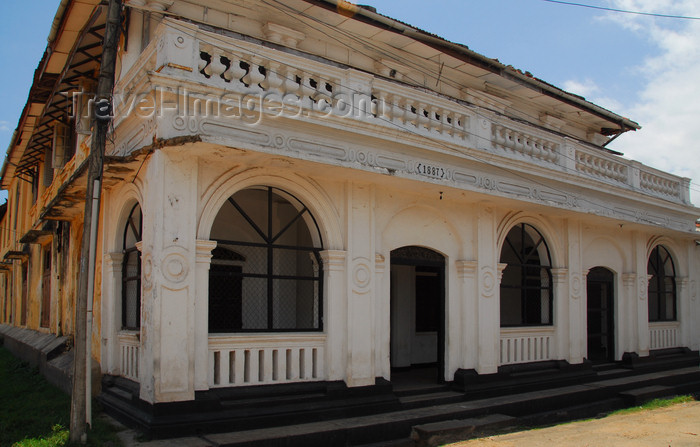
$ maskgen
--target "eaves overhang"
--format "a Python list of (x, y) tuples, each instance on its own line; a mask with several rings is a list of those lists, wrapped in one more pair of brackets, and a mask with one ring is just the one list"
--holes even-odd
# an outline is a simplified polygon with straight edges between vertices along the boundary
[(373, 8), (350, 3), (345, 0), (302, 0), (310, 4), (341, 13), (350, 10), (348, 17), (410, 38), (453, 57), (499, 76), (509, 81), (573, 107), (609, 123), (610, 127), (601, 128), (601, 133), (607, 136), (614, 136), (630, 130), (637, 130), (641, 128), (639, 124), (593, 103), (580, 96), (568, 92), (527, 73), (471, 50), (467, 46), (449, 41), (443, 38), (384, 15), (375, 12)]
[[(61, 94), (70, 102), (63, 89), (70, 85), (74, 79), (65, 82), (66, 76), (75, 76), (76, 71), (84, 70), (86, 64), (76, 67), (74, 58), (76, 51), (81, 50), (79, 43), (86, 33), (86, 28), (95, 18), (96, 8), (100, 7), (100, 0), (61, 0), (48, 37), (46, 49), (37, 67), (27, 100), (19, 119), (18, 125), (11, 138), (0, 173), (0, 189), (8, 189), (13, 178), (18, 175), (32, 176), (30, 167), (43, 159), (42, 151), (52, 138), (51, 131), (46, 125), (52, 118), (49, 114), (57, 109), (65, 110), (65, 103), (51, 110), (51, 106)], [(91, 42), (89, 51), (82, 54), (81, 58), (96, 58), (97, 51), (102, 51)], [(43, 132), (37, 137), (37, 131)]]

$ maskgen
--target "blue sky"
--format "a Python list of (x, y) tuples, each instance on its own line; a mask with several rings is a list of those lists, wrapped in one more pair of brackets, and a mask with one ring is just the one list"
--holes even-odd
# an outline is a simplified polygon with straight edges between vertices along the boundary
[[(534, 0), (362, 0), (382, 13), (450, 40), (464, 44), (473, 50), (511, 65), (557, 86), (584, 96), (589, 100), (640, 123), (644, 129), (621, 136), (610, 147), (644, 163), (694, 180), (691, 189), (694, 203), (700, 204), (700, 124), (700, 20), (667, 19), (609, 12)], [(0, 56), (5, 68), (0, 71), (0, 150), (6, 150), (27, 97), (33, 74), (46, 46), (46, 40), (59, 0), (37, 0), (25, 1), (1, 0), (0, 5)], [(654, 13), (700, 17), (700, 0), (581, 0), (585, 4)]]

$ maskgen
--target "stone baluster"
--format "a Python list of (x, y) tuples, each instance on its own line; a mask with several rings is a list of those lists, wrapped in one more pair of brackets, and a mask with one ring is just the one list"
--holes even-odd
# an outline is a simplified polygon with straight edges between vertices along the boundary
[(248, 71), (242, 78), (242, 80), (249, 88), (259, 90), (262, 88), (258, 85), (265, 79), (265, 76), (260, 69), (262, 66), (259, 60), (253, 57), (250, 61), (246, 61), (249, 66)]
[(240, 62), (239, 58), (233, 55), (226, 55), (230, 61), (230, 65), (223, 74), (224, 79), (229, 82), (235, 81), (240, 82), (241, 78), (246, 74), (246, 70), (242, 68)]
[(287, 67), (285, 75), (283, 81), (282, 87), (284, 94), (294, 94), (299, 96), (300, 85), (297, 81), (297, 70), (291, 67)]
[(394, 123), (401, 125), (405, 123), (406, 111), (405, 105), (401, 103), (402, 98), (397, 95), (392, 95), (391, 106), (391, 118)]
[(222, 55), (223, 55), (221, 51), (217, 49), (213, 49), (211, 56), (211, 62), (207, 68), (209, 69), (209, 75), (213, 78), (220, 78), (223, 72), (226, 71), (226, 66), (221, 60)]
[(284, 80), (280, 74), (281, 72), (281, 66), (276, 63), (270, 63), (268, 70), (267, 68), (265, 79), (260, 82), (260, 84), (265, 91), (279, 91), (282, 84), (283, 84)]

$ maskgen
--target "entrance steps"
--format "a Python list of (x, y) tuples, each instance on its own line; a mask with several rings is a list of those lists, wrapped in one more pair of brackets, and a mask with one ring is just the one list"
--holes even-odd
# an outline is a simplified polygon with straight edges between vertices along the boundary
[[(349, 389), (338, 383), (311, 384), (217, 390), (198, 394), (195, 402), (150, 406), (137, 399), (138, 385), (121, 379), (103, 387), (102, 401), (106, 412), (156, 438), (195, 436), (201, 446), (259, 447), (264, 446), (329, 446), (398, 447), (429, 445), (437, 439), (468, 436), (507, 426), (541, 425), (597, 415), (655, 398), (683, 394), (700, 395), (700, 370), (696, 353), (693, 365), (665, 370), (617, 364), (593, 368), (572, 384), (571, 377), (550, 384), (532, 383), (537, 374), (510, 375), (479, 389), (461, 390), (453, 383), (393, 391), (391, 384), (380, 379), (376, 386), (365, 389)], [(540, 377), (546, 382), (549, 376), (543, 373)], [(489, 425), (495, 421), (502, 425)], [(519, 387), (517, 377), (522, 377)]]

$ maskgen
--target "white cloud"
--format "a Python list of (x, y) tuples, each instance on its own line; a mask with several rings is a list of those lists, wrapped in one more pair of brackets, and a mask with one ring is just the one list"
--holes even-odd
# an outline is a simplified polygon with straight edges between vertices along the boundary
[[(693, 20), (671, 19), (652, 19), (648, 17), (627, 16), (616, 19), (627, 28), (642, 35), (659, 50), (657, 54), (649, 56), (636, 67), (639, 75), (645, 79), (645, 85), (633, 104), (615, 110), (640, 123), (643, 129), (620, 137), (611, 147), (623, 152), (629, 157), (649, 165), (693, 180), (691, 187), (691, 197), (694, 203), (700, 204), (700, 107), (700, 22)], [(696, 16), (700, 15), (700, 1), (617, 0), (614, 7), (657, 13)]]
[(567, 91), (587, 98), (600, 91), (600, 89), (594, 81), (590, 79), (585, 79), (584, 81), (572, 80), (565, 81), (563, 84), (563, 89)]
[(2, 120), (0, 120), (0, 132), (8, 132), (11, 130), (9, 122)]

